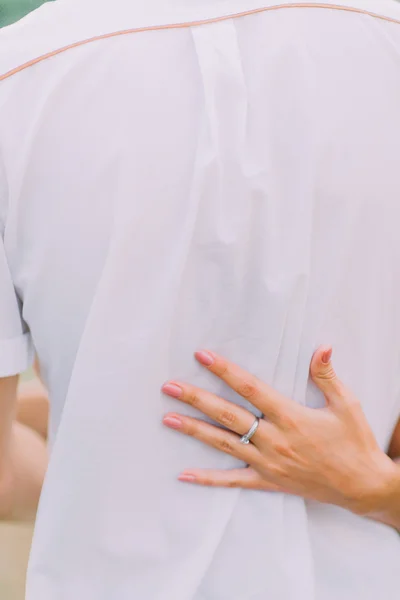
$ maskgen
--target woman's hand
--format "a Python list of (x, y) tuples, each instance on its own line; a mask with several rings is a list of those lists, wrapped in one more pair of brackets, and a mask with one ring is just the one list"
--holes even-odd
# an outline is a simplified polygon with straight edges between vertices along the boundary
[(381, 513), (388, 509), (387, 503), (399, 501), (400, 470), (379, 447), (358, 401), (337, 377), (331, 363), (331, 348), (320, 348), (313, 356), (310, 370), (313, 381), (325, 395), (327, 406), (319, 410), (304, 407), (283, 396), (267, 385), (229, 361), (208, 351), (196, 352), (197, 360), (265, 415), (249, 445), (242, 444), (239, 438), (249, 431), (255, 420), (254, 415), (245, 409), (203, 390), (181, 382), (169, 382), (163, 386), (163, 392), (193, 406), (229, 431), (197, 419), (173, 413), (165, 416), (164, 424), (239, 459), (247, 464), (248, 468), (229, 470), (213, 470), (191, 469), (180, 475), (179, 480), (209, 486), (237, 487), (282, 492), (340, 506), (357, 513), (381, 520)]

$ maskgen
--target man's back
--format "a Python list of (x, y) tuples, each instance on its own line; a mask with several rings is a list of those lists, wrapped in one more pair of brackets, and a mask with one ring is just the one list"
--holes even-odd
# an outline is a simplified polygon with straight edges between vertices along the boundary
[(161, 429), (162, 415), (174, 405), (159, 394), (162, 382), (174, 376), (217, 390), (192, 360), (192, 352), (203, 345), (225, 354), (299, 402), (317, 406), (323, 401), (308, 384), (308, 362), (318, 342), (332, 342), (342, 377), (357, 391), (380, 444), (385, 447), (399, 413), (400, 253), (398, 230), (400, 182), (397, 165), (400, 152), (400, 8), (392, 2), (354, 2), (354, 8), (304, 5), (264, 6), (256, 1), (141, 3), (117, 0), (110, 16), (107, 2), (65, 0), (44, 8), (0, 36), (0, 167), (0, 216), (4, 231), (4, 252), (0, 283), (6, 298), (0, 320), (0, 376), (21, 367), (28, 343), (23, 324), (29, 327), (52, 398), (52, 459), (39, 517), (28, 586), (28, 600), (123, 600), (134, 597), (152, 600), (313, 599), (394, 598), (398, 595), (400, 547), (395, 531), (330, 507), (307, 504), (302, 499), (247, 491), (185, 488), (175, 478), (187, 466), (235, 466), (235, 461)]

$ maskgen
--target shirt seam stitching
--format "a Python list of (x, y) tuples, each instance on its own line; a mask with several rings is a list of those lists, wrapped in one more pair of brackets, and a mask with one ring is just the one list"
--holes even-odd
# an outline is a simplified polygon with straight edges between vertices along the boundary
[(19, 73), (46, 60), (78, 47), (94, 42), (119, 36), (152, 31), (158, 31), (172, 29), (179, 29), (195, 27), (243, 17), (270, 11), (293, 8), (326, 9), (347, 12), (364, 15), (377, 19), (400, 25), (400, 19), (390, 17), (359, 8), (326, 3), (297, 3), (295, 4), (283, 4), (257, 8), (233, 14), (188, 22), (149, 26), (116, 31), (96, 36), (75, 42), (39, 56), (16, 67), (1, 75), (0, 76), (0, 82), (6, 80)]

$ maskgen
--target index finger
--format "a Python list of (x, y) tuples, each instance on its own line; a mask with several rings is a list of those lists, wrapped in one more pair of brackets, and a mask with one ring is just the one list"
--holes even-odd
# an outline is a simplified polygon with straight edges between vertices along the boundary
[(207, 350), (203, 350), (195, 353), (196, 359), (209, 370), (221, 379), (232, 389), (258, 409), (272, 422), (278, 423), (282, 417), (295, 410), (298, 405), (288, 398), (279, 393), (270, 386), (234, 363), (214, 353)]

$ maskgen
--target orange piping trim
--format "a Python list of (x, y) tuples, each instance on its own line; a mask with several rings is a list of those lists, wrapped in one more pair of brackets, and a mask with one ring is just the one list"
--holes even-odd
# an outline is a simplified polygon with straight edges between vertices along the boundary
[(151, 26), (108, 33), (80, 41), (60, 48), (31, 60), (11, 70), (0, 76), (0, 81), (6, 80), (12, 76), (47, 59), (65, 52), (68, 50), (93, 42), (124, 35), (149, 31), (156, 31), (168, 29), (178, 29), (199, 26), (251, 15), (274, 10), (292, 8), (313, 8), (328, 9), (355, 13), (369, 16), (378, 19), (394, 23), (400, 24), (400, 20), (389, 17), (361, 9), (331, 4), (298, 3), (296, 4), (284, 4), (268, 7), (262, 7), (235, 14), (232, 14), (219, 17), (191, 22), (165, 25)]

